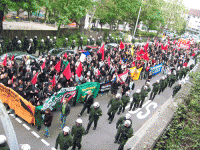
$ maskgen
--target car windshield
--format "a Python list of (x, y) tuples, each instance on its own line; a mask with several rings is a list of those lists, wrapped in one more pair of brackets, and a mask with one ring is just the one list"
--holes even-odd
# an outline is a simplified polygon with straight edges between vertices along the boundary
[(57, 50), (53, 50), (52, 49), (51, 54), (56, 55), (63, 51), (62, 49), (55, 49)]

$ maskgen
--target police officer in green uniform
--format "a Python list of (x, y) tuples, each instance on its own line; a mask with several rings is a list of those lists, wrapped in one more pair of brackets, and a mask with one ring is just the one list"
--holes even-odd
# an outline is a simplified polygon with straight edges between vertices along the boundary
[(95, 41), (93, 37), (90, 43), (92, 45), (96, 44), (95, 43)]
[(68, 150), (68, 148), (72, 146), (73, 140), (71, 135), (70, 134), (70, 128), (67, 126), (66, 125), (63, 129), (63, 131), (59, 133), (57, 138), (56, 140), (55, 149), (59, 148), (58, 147), (58, 143), (60, 146), (60, 150)]
[(148, 95), (147, 86), (144, 86), (143, 90), (142, 88), (141, 90), (141, 99), (139, 107), (142, 108), (143, 103), (145, 99)]
[(114, 38), (113, 36), (110, 40), (110, 43), (114, 43)]
[(47, 48), (49, 53), (50, 49), (52, 49), (53, 47), (53, 40), (51, 38), (48, 43), (48, 44)]
[(116, 134), (114, 143), (117, 143), (117, 140), (120, 145), (118, 149), (119, 150), (123, 150), (124, 148), (124, 146), (130, 137), (131, 138), (133, 135), (133, 128), (131, 126), (131, 122), (128, 120), (126, 120), (123, 125), (121, 125), (117, 131), (117, 134)]
[(83, 126), (82, 125), (82, 119), (77, 119), (76, 122), (76, 126), (75, 124), (72, 128), (72, 130), (71, 134), (73, 138), (73, 145), (72, 150), (76, 150), (75, 149), (77, 145), (78, 149), (79, 150), (81, 149), (81, 145), (82, 137), (85, 133), (85, 130)]
[(74, 39), (71, 45), (73, 51), (76, 46), (75, 40)]
[(53, 48), (57, 48), (57, 43), (56, 36), (54, 36), (53, 41)]
[(127, 91), (125, 95), (122, 97), (121, 102), (122, 100), (122, 105), (119, 110), (118, 114), (122, 113), (121, 112), (121, 110), (123, 114), (125, 110), (125, 108), (130, 101), (130, 97), (128, 96), (130, 96), (130, 92)]
[(158, 94), (159, 94), (164, 91), (165, 87), (166, 87), (166, 83), (167, 83), (164, 76), (160, 79), (160, 88)]
[(173, 92), (172, 97), (174, 97), (179, 90), (180, 90), (182, 86), (181, 85), (181, 81), (179, 81), (179, 84), (173, 87)]
[(87, 45), (90, 45), (90, 39), (87, 40)]
[(2, 135), (0, 135), (0, 150), (10, 150), (10, 149), (6, 141), (6, 136)]
[(82, 49), (83, 43), (83, 37), (81, 37), (79, 41), (78, 49), (79, 51), (79, 46), (82, 50), (83, 48)]
[(118, 129), (122, 124), (123, 126), (124, 121), (129, 120), (131, 122), (131, 126), (132, 124), (131, 116), (128, 112), (126, 115), (119, 118), (116, 124), (116, 129)]
[(101, 45), (101, 41), (99, 36), (97, 42), (96, 40), (96, 44), (99, 48)]
[(172, 86), (176, 81), (177, 80), (176, 77), (176, 71), (174, 69), (171, 76), (171, 83), (170, 87), (172, 87)]
[(186, 74), (185, 71), (186, 73), (185, 68), (185, 67), (184, 65), (180, 71), (180, 79), (181, 81), (183, 77), (186, 77), (184, 75)]
[(68, 38), (65, 38), (65, 42), (64, 40), (63, 45), (64, 48), (68, 48)]
[(168, 72), (167, 77), (167, 82), (169, 88), (171, 86), (172, 78), (171, 72)]
[(16, 50), (18, 51), (22, 51), (22, 47), (21, 40), (19, 40), (17, 41)]
[(45, 50), (45, 46), (44, 39), (41, 39), (41, 42), (39, 48), (39, 55), (42, 54), (44, 54)]
[(176, 82), (180, 77), (180, 72), (181, 74), (180, 67), (178, 67), (176, 71), (176, 80), (177, 78)]
[(107, 108), (111, 105), (111, 106), (108, 111), (108, 113), (107, 113), (109, 117), (108, 119), (109, 121), (110, 119), (109, 124), (111, 124), (114, 118), (115, 114), (117, 111), (122, 105), (122, 101), (120, 99), (121, 96), (118, 92), (116, 95), (116, 98), (112, 98), (109, 102)]
[[(133, 112), (134, 111), (136, 107), (137, 108), (138, 108), (140, 100), (141, 100), (141, 95), (140, 94), (141, 90), (139, 89), (137, 89), (135, 93), (133, 95), (133, 99), (130, 106), (129, 111), (131, 111), (131, 108)], [(133, 106), (134, 103), (134, 107)], [(133, 107), (133, 108), (132, 108), (132, 107)]]
[(160, 88), (159, 80), (156, 80), (155, 84), (154, 82), (152, 86), (153, 86), (153, 89), (150, 95), (150, 100), (153, 100), (158, 92)]
[(102, 116), (102, 111), (98, 102), (96, 102), (92, 105), (94, 106), (91, 106), (91, 109), (89, 117), (89, 122), (87, 126), (87, 128), (85, 134), (87, 134), (88, 133), (91, 126), (94, 121), (94, 125), (93, 130), (96, 130), (97, 124), (100, 116)]
[(143, 87), (146, 86), (147, 86), (147, 89), (146, 89), (149, 93), (151, 91), (150, 82), (146, 82), (145, 84), (142, 88), (141, 90), (145, 88)]

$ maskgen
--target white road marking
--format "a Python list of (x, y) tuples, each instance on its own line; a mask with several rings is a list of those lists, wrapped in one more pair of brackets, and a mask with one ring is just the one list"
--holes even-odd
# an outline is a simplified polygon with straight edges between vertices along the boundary
[(16, 118), (14, 119), (20, 123), (22, 123), (22, 121), (18, 118)]
[(10, 116), (15, 117), (14, 114), (10, 114)]
[(40, 137), (38, 134), (33, 131), (31, 133), (38, 138)]
[(30, 127), (29, 127), (25, 124), (22, 125), (28, 130), (30, 130)]
[(52, 150), (56, 150), (53, 146), (51, 149)]
[(137, 114), (137, 118), (139, 119), (143, 119), (147, 117), (150, 113), (149, 107), (153, 105), (154, 110), (157, 106), (158, 106), (156, 102), (151, 102), (146, 108), (147, 111), (146, 114), (142, 114), (144, 113), (141, 111), (138, 113)]
[[(131, 114), (136, 114), (138, 112), (152, 101), (150, 100), (149, 100), (141, 107), (143, 108), (138, 108), (137, 110), (133, 111), (127, 111)], [(125, 109), (127, 109), (131, 106), (129, 105), (125, 107), (127, 108)]]
[(51, 145), (48, 143), (43, 139), (40, 140), (47, 146)]

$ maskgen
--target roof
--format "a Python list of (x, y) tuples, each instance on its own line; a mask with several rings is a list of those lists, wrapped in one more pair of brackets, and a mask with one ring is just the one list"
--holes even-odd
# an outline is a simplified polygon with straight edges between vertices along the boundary
[(191, 8), (188, 14), (191, 15), (195, 16), (200, 17), (200, 10), (192, 9)]

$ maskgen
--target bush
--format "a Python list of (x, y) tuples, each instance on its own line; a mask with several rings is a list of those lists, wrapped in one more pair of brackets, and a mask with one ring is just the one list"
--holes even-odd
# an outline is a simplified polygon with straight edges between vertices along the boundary
[(53, 18), (51, 21), (50, 19), (50, 24), (55, 24), (55, 20)]
[(42, 23), (45, 23), (45, 19), (40, 19), (41, 24)]

